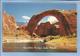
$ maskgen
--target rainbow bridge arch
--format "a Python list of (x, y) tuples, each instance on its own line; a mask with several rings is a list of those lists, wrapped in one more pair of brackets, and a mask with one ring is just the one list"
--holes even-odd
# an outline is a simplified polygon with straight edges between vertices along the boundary
[(47, 10), (49, 11), (45, 11), (39, 14), (35, 15), (32, 16), (28, 24), (27, 29), (30, 35), (32, 35), (34, 31), (35, 28), (40, 20), (44, 18), (42, 17), (49, 16), (53, 16), (57, 18), (59, 20), (60, 26), (59, 34), (62, 35), (70, 35), (71, 33), (70, 28), (70, 24), (69, 26), (67, 19), (66, 21), (66, 17), (62, 14), (64, 13), (62, 13), (58, 10)]

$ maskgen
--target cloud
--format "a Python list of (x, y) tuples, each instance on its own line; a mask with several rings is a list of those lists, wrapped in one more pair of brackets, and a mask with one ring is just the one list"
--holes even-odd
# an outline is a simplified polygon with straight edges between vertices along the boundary
[(22, 16), (22, 18), (26, 20), (26, 23), (28, 23), (31, 18), (28, 16)]
[(23, 19), (30, 20), (30, 17), (28, 16), (22, 16)]
[(49, 16), (48, 19), (48, 20), (51, 24), (55, 24), (55, 23), (59, 22), (57, 18), (53, 16)]
[(54, 24), (60, 21), (55, 17), (53, 16), (48, 16), (46, 17), (45, 17), (41, 20), (39, 21), (38, 25), (40, 25), (42, 23), (50, 22), (50, 24)]

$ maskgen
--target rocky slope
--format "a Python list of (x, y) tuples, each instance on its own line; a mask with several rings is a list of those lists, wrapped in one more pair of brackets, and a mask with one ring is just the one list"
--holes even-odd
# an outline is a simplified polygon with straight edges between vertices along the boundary
[(3, 26), (2, 24), (3, 28), (3, 33), (6, 34), (14, 34), (17, 26), (14, 16), (12, 16), (8, 14), (5, 12), (3, 12)]

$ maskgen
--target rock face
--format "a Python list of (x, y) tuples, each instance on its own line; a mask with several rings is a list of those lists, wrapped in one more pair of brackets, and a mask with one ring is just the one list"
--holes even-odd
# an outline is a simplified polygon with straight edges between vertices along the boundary
[(42, 23), (36, 27), (38, 28), (35, 29), (35, 33), (40, 36), (42, 37), (50, 35), (58, 35), (58, 30), (57, 32), (58, 28), (57, 28), (52, 24), (49, 23), (51, 22), (45, 22), (47, 23)]
[(63, 13), (65, 16), (67, 20), (69, 25), (70, 25), (70, 29), (72, 33), (76, 33), (77, 31), (77, 12), (75, 10), (71, 10), (69, 11), (64, 11)]
[[(61, 27), (59, 29), (58, 31), (56, 30), (56, 32), (58, 32), (59, 35), (70, 35), (74, 33), (76, 33), (76, 21), (77, 21), (77, 12), (75, 10), (67, 11), (66, 10), (61, 12), (60, 10), (48, 10), (48, 11), (45, 11), (41, 13), (40, 14), (34, 15), (32, 16), (31, 20), (29, 21), (27, 28), (30, 33), (32, 35), (35, 30), (35, 29), (39, 21), (44, 18), (42, 17), (49, 16), (50, 14), (51, 16), (55, 16), (59, 20), (59, 26)], [(48, 24), (51, 29), (52, 27), (49, 23), (41, 24), (38, 26), (38, 29), (36, 30), (36, 32), (38, 35), (42, 35), (43, 33), (44, 35), (48, 35), (49, 33), (47, 33), (47, 29), (48, 29)], [(54, 32), (55, 29), (55, 27), (54, 27), (53, 32)], [(55, 34), (53, 34), (54, 36)], [(47, 28), (46, 27), (47, 27)], [(46, 29), (45, 29), (46, 28)]]
[(5, 12), (3, 12), (3, 26), (2, 24), (3, 28), (3, 33), (6, 34), (14, 34), (16, 29), (16, 25), (17, 27), (16, 22), (14, 16), (12, 16), (8, 14)]

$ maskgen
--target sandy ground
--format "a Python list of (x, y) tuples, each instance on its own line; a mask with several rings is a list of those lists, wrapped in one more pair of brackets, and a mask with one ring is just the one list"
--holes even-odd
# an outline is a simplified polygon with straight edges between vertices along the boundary
[(77, 50), (77, 46), (76, 42), (77, 42), (76, 38), (62, 38), (58, 39), (54, 39), (50, 41), (46, 42), (47, 46), (49, 46), (49, 48), (52, 48), (53, 46), (57, 49), (66, 49), (68, 51), (76, 51)]

